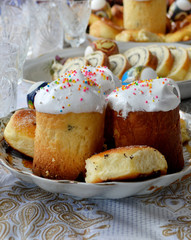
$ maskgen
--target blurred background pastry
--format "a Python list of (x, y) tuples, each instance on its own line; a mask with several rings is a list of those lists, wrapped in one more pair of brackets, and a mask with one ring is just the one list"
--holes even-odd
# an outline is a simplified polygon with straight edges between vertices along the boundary
[(166, 0), (150, 0), (146, 1), (128, 0), (124, 0), (123, 3), (124, 26), (125, 29), (135, 30), (139, 30), (144, 29), (154, 33), (162, 33), (164, 34), (166, 30), (166, 13), (167, 9)]

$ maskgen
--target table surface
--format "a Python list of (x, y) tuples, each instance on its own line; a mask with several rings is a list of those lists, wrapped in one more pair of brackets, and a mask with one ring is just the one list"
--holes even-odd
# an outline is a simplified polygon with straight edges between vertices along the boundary
[[(181, 181), (177, 181), (157, 192), (146, 196), (130, 197), (116, 200), (80, 199), (62, 194), (57, 194), (44, 191), (35, 185), (24, 182), (14, 177), (10, 172), (0, 165), (0, 239), (17, 239), (26, 240), (53, 239), (57, 240), (66, 239), (102, 239), (107, 240), (146, 239), (156, 240), (165, 239), (191, 239), (191, 174)], [(31, 84), (24, 82), (19, 86), (17, 108), (26, 107), (26, 93)], [(181, 109), (187, 113), (191, 113), (191, 98), (181, 102)]]

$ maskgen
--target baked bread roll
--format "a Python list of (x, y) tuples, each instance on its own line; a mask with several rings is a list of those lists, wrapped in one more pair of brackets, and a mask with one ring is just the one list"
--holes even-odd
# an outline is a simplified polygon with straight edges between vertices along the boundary
[(9, 145), (14, 149), (18, 151), (27, 156), (32, 157), (34, 156), (34, 140), (36, 125), (36, 117), (35, 110), (30, 109), (24, 109), (20, 110), (17, 110), (11, 117), (4, 131), (4, 138)]
[(110, 69), (113, 73), (115, 75), (120, 79), (121, 79), (123, 75), (131, 66), (126, 57), (122, 54), (114, 54), (109, 57), (109, 63)]
[(112, 39), (115, 40), (115, 36), (123, 30), (124, 29), (114, 24), (111, 20), (107, 20), (102, 18), (103, 19), (99, 19), (101, 20), (94, 22), (91, 26), (90, 24), (89, 31), (90, 35), (91, 35), (98, 38)]
[(123, 3), (124, 24), (125, 29), (135, 29), (139, 30), (144, 28), (145, 29), (151, 32), (158, 33), (165, 33), (166, 27), (166, 0), (152, 0), (146, 1), (125, 0)]
[(109, 66), (109, 60), (107, 55), (101, 51), (96, 51), (92, 53), (86, 55), (85, 58), (87, 60), (88, 64), (94, 67), (101, 66)]
[(169, 48), (174, 59), (174, 62), (171, 70), (169, 74), (168, 75), (169, 78), (171, 78), (176, 81), (180, 81), (184, 79), (189, 68), (190, 62), (187, 50), (184, 48), (180, 47), (176, 48), (172, 47), (170, 48), (169, 46)]
[(118, 41), (129, 42), (127, 41), (140, 42), (163, 42), (165, 41), (163, 35), (161, 34), (156, 34), (144, 29), (140, 29), (142, 30), (124, 30), (120, 32), (120, 33), (116, 35), (115, 40)]
[(166, 78), (161, 78), (157, 79), (141, 81), (135, 81), (128, 85), (118, 89), (118, 91), (114, 91), (108, 96), (109, 120), (105, 125), (108, 126), (108, 130), (113, 137), (116, 147), (121, 147), (133, 145), (146, 145), (155, 148), (165, 156), (168, 166), (168, 172), (172, 173), (180, 171), (184, 165), (181, 137), (179, 109), (180, 97), (179, 88), (173, 80)]
[[(90, 78), (90, 71), (85, 69), (83, 70), (77, 70), (66, 72), (63, 77), (51, 83), (37, 92), (34, 103), (36, 111), (36, 128), (34, 146), (34, 150), (33, 171), (36, 175), (52, 179), (65, 179), (72, 180), (77, 179), (79, 175), (84, 174), (85, 170), (85, 159), (102, 150), (104, 138), (103, 139), (105, 116), (105, 107), (106, 103), (102, 88), (97, 82), (98, 79), (101, 75), (96, 75), (96, 68), (92, 74), (94, 81)], [(102, 75), (106, 75), (103, 71), (102, 70)]]
[(157, 173), (158, 174), (163, 175), (167, 173), (167, 163), (164, 156), (157, 150), (153, 148), (145, 146), (131, 146), (127, 147), (123, 147), (102, 152), (93, 156), (86, 160), (86, 176), (85, 181), (88, 183), (98, 183), (106, 181), (131, 180), (145, 177), (152, 176)]
[(145, 47), (133, 47), (124, 52), (124, 54), (131, 66), (148, 66), (156, 70), (157, 64), (158, 64), (158, 60), (157, 60), (156, 56), (152, 55), (151, 51), (150, 51)]
[(174, 59), (172, 55), (170, 50), (169, 50), (167, 46), (152, 45), (147, 48), (151, 51), (151, 53), (157, 57), (158, 61), (157, 67), (156, 70), (158, 76), (160, 77), (164, 77), (168, 76), (168, 75), (172, 68), (174, 61)]

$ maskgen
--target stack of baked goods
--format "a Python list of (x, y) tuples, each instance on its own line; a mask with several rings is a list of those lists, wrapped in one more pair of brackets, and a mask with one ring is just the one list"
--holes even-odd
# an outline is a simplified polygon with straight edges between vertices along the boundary
[(151, 45), (152, 46), (142, 47), (136, 47), (129, 49), (123, 53), (126, 57), (131, 66), (138, 66), (140, 65), (149, 66), (156, 70), (157, 75), (160, 77), (167, 77), (171, 78), (176, 81), (190, 80), (191, 75), (190, 71), (191, 67), (190, 48), (176, 47), (175, 46)]
[[(184, 165), (181, 137), (179, 109), (180, 98), (179, 89), (173, 80), (165, 78), (133, 82), (127, 86), (120, 86), (120, 82), (107, 67), (96, 67), (85, 66), (79, 70), (66, 71), (63, 76), (35, 92), (34, 101), (35, 110), (30, 111), (26, 109), (17, 111), (13, 114), (4, 131), (4, 138), (10, 146), (27, 155), (33, 157), (33, 173), (43, 178), (77, 180), (81, 175), (87, 183), (91, 183), (115, 180), (137, 180), (150, 176), (152, 177), (180, 171)], [(106, 143), (108, 151), (103, 150)]]
[(105, 39), (101, 39), (99, 40), (93, 41), (86, 49), (84, 55), (85, 56), (76, 57), (65, 59), (62, 61), (63, 59), (57, 56), (56, 57), (52, 64), (50, 72), (51, 72), (52, 78), (54, 80), (63, 75), (66, 71), (79, 69), (83, 66), (85, 65), (89, 65), (93, 67), (101, 66), (105, 66), (109, 68), (113, 73), (116, 76), (120, 79), (121, 79), (125, 71), (127, 71), (131, 66), (124, 54), (120, 54), (118, 46), (114, 41)]
[(167, 77), (171, 78), (176, 81), (191, 80), (191, 47), (184, 48), (180, 46), (154, 45), (142, 46), (130, 48), (123, 52), (119, 52), (119, 49), (117, 43), (111, 40), (105, 39), (100, 39), (95, 41), (94, 41), (87, 47), (83, 56), (64, 59), (56, 57), (52, 64), (51, 69), (52, 79), (54, 80), (63, 75), (63, 73), (69, 70), (74, 69), (80, 69), (84, 65), (89, 65), (94, 67), (101, 66), (107, 66), (112, 72), (116, 76), (121, 79), (126, 71), (133, 67), (142, 66), (149, 67), (156, 71), (157, 77)]
[[(93, 10), (90, 17), (89, 26), (89, 34), (94, 37), (100, 38), (111, 39), (124, 42), (130, 41), (141, 42), (172, 42), (187, 41), (191, 39), (191, 2), (185, 0), (181, 7), (181, 1), (174, 3), (167, 13), (166, 0), (156, 0), (142, 1), (130, 0), (128, 1), (124, 1), (123, 6), (118, 5), (114, 5), (111, 7), (110, 14), (104, 15), (105, 14), (99, 15), (99, 6), (97, 6), (97, 11)], [(104, 5), (105, 0), (100, 1)], [(102, 12), (104, 11), (102, 7)]]

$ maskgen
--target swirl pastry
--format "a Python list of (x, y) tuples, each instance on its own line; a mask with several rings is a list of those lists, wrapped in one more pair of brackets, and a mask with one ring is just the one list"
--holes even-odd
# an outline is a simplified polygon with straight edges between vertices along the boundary
[(133, 47), (135, 48), (128, 49), (128, 50), (124, 52), (124, 54), (131, 66), (148, 66), (154, 69), (155, 70), (157, 66), (158, 61), (156, 57), (157, 56), (152, 55), (151, 51), (150, 51), (145, 47)]
[(60, 77), (66, 72), (71, 70), (75, 70), (79, 69), (83, 66), (87, 65), (88, 63), (88, 61), (83, 57), (75, 57), (73, 58), (68, 58), (64, 64), (65, 65), (58, 64), (57, 71), (54, 72), (53, 77), (52, 75), (53, 80), (55, 80)]
[(114, 75), (115, 75), (120, 79), (121, 79), (123, 75), (131, 66), (126, 57), (122, 54), (114, 54), (109, 57), (109, 62), (110, 68)]
[[(57, 80), (52, 82), (37, 92), (34, 103), (36, 111), (36, 128), (34, 146), (34, 150), (33, 171), (36, 175), (52, 179), (66, 179), (73, 180), (85, 172), (85, 160), (93, 154), (102, 150), (103, 142), (104, 125), (105, 117), (105, 98), (100, 85), (89, 77), (89, 71), (74, 70), (65, 73), (63, 77)], [(93, 79), (101, 77), (100, 75), (96, 75)]]
[(160, 152), (153, 148), (145, 146), (130, 146), (128, 147), (124, 147), (113, 149), (94, 155), (86, 160), (86, 176), (85, 181), (88, 183), (97, 183), (107, 181), (128, 180), (152, 176), (157, 173), (158, 174), (163, 175), (167, 173), (167, 163), (164, 156)]
[(95, 50), (99, 50), (106, 54), (108, 56), (115, 54), (118, 54), (119, 52), (118, 45), (113, 41), (109, 39), (100, 39), (96, 41), (93, 41), (91, 44), (91, 45), (94, 51)]
[(158, 62), (156, 70), (158, 76), (160, 77), (164, 77), (168, 76), (168, 75), (172, 68), (174, 61), (174, 59), (172, 55), (170, 50), (166, 46), (152, 45), (154, 46), (149, 46), (148, 48), (154, 56), (156, 56), (158, 60)]
[(184, 167), (184, 162), (182, 149), (180, 125), (179, 107), (180, 101), (180, 95), (178, 87), (173, 80), (165, 78), (161, 78), (157, 79), (141, 81), (136, 81), (126, 86), (123, 86), (116, 91), (114, 90), (108, 97), (108, 105), (109, 119), (108, 124), (110, 131), (110, 136), (113, 135), (116, 147), (121, 147), (133, 145), (146, 145), (155, 148), (165, 156), (168, 164), (168, 172), (171, 173), (180, 171)]
[(101, 51), (96, 51), (94, 52), (93, 52), (89, 54), (86, 55), (85, 58), (87, 60), (88, 64), (94, 67), (101, 66), (109, 66), (109, 60), (106, 54)]
[(190, 65), (190, 62), (187, 50), (185, 48), (179, 47), (177, 48), (170, 48), (171, 53), (174, 59), (174, 63), (170, 72), (168, 75), (169, 78), (171, 78), (176, 81), (180, 81), (183, 80), (186, 75)]

